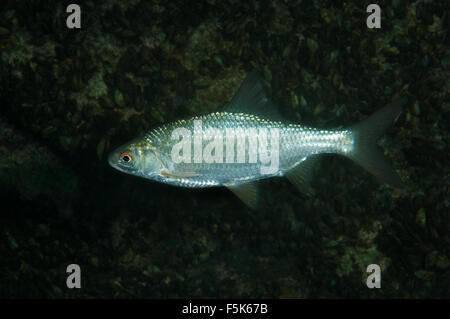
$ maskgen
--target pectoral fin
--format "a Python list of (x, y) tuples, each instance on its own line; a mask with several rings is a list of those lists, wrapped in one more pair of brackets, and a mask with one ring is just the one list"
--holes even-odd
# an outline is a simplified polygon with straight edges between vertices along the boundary
[(258, 182), (246, 182), (248, 183), (244, 183), (235, 185), (227, 185), (225, 186), (229, 189), (248, 206), (253, 209), (256, 209), (258, 202)]
[(160, 174), (165, 177), (168, 178), (187, 178), (196, 176), (199, 174), (191, 173), (174, 173), (167, 169), (163, 169)]

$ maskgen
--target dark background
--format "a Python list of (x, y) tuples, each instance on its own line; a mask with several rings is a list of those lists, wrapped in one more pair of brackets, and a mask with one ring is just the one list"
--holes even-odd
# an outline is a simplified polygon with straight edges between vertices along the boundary
[[(450, 298), (449, 247), (449, 79), (449, 1), (377, 1), (382, 10), (381, 30), (366, 28), (366, 1), (130, 1), (82, 1), (82, 29), (66, 29), (66, 1), (1, 1), (0, 18), (0, 298), (90, 298), (94, 297), (153, 298), (221, 297), (238, 298)], [(190, 190), (168, 186), (118, 173), (107, 164), (106, 155), (113, 148), (162, 123), (199, 113), (219, 110), (231, 98), (248, 72), (257, 68), (267, 83), (269, 95), (286, 119), (325, 128), (345, 127), (358, 121), (400, 96), (407, 96), (409, 101), (397, 122), (378, 143), (407, 186), (401, 191), (381, 184), (351, 161), (337, 156), (324, 156), (316, 169), (312, 195), (299, 194), (285, 179), (266, 180), (263, 189), (265, 203), (260, 211), (251, 211), (226, 189)], [(81, 265), (82, 289), (66, 289), (66, 266), (73, 263)], [(366, 288), (366, 266), (375, 262), (382, 267), (381, 289)]]

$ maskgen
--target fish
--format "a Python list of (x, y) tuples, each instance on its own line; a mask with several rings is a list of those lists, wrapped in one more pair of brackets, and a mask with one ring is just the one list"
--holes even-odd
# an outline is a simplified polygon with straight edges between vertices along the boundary
[(108, 162), (112, 167), (124, 173), (180, 187), (201, 188), (224, 186), (229, 189), (248, 206), (253, 209), (257, 208), (260, 198), (258, 185), (262, 179), (274, 177), (285, 177), (302, 192), (307, 192), (310, 187), (315, 164), (322, 154), (337, 154), (349, 158), (370, 172), (380, 181), (396, 188), (402, 188), (403, 184), (398, 174), (390, 165), (377, 145), (377, 141), (398, 117), (407, 101), (406, 97), (391, 102), (360, 122), (343, 129), (320, 129), (291, 122), (282, 117), (265, 92), (263, 83), (258, 71), (254, 70), (246, 78), (232, 99), (221, 111), (198, 115), (163, 124), (117, 148), (108, 155)]

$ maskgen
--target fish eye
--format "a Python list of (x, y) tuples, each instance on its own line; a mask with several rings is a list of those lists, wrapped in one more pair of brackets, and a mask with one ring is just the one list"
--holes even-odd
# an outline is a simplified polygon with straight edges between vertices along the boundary
[(131, 153), (129, 152), (125, 152), (121, 154), (120, 153), (120, 157), (119, 155), (121, 161), (125, 164), (129, 164), (133, 161), (133, 157)]

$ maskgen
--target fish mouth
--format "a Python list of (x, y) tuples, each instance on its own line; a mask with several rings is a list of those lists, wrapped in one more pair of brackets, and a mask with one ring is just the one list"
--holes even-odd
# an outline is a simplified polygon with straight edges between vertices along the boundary
[(118, 164), (119, 154), (117, 150), (113, 150), (108, 156), (108, 161), (109, 165), (115, 169), (122, 171), (121, 167)]
[(113, 159), (116, 152), (112, 152), (108, 155), (108, 159), (107, 159), (110, 166), (114, 167), (115, 169), (115, 167)]

